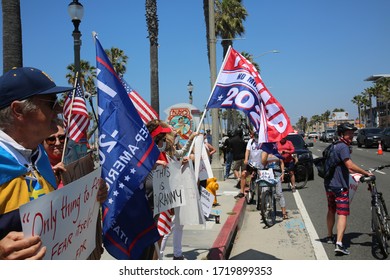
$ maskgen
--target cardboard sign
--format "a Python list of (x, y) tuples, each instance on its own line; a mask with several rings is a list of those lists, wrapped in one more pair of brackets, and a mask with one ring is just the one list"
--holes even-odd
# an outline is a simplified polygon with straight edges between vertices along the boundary
[(202, 186), (201, 191), (201, 202), (203, 213), (208, 218), (211, 212), (213, 203), (215, 198), (213, 194), (212, 194), (204, 188)]
[(165, 211), (185, 204), (184, 186), (183, 185), (185, 182), (179, 178), (181, 173), (180, 169), (180, 165), (175, 162), (170, 162), (165, 168), (159, 164), (152, 172), (153, 176), (154, 207), (154, 215)]
[(25, 236), (34, 236), (38, 235), (42, 238), (43, 245), (47, 247), (47, 251), (44, 259), (49, 260), (67, 260), (86, 259), (95, 247), (96, 222), (100, 206), (100, 204), (97, 200), (97, 195), (99, 187), (99, 180), (101, 172), (101, 167), (91, 173), (59, 189), (21, 206), (20, 209), (20, 216)]

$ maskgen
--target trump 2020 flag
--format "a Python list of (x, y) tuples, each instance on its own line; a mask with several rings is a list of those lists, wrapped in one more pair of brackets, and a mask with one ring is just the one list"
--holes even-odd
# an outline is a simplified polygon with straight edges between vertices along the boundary
[(103, 204), (103, 240), (106, 250), (114, 257), (118, 259), (140, 259), (145, 248), (151, 245), (159, 239), (159, 234), (146, 198), (143, 182), (148, 174), (152, 169), (160, 153), (158, 149), (128, 95), (99, 41), (95, 34), (96, 46), (97, 80), (99, 127), (99, 152), (102, 168), (102, 177), (109, 186), (108, 198)]
[(281, 104), (273, 97), (266, 87), (256, 68), (243, 56), (232, 48), (230, 46), (225, 59), (215, 83), (212, 93), (206, 107), (208, 109), (213, 108), (236, 109), (243, 111), (248, 117), (255, 129), (259, 134), (259, 142), (278, 142), (293, 130), (288, 116)]

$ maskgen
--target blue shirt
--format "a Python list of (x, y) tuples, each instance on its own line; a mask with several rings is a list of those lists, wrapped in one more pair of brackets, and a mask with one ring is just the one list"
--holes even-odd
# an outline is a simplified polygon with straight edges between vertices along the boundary
[(334, 145), (334, 152), (329, 156), (334, 157), (335, 161), (340, 163), (336, 166), (333, 176), (329, 179), (325, 179), (324, 182), (325, 188), (332, 187), (340, 188), (344, 188), (348, 189), (349, 187), (349, 172), (348, 168), (344, 165), (344, 160), (349, 159), (350, 159), (350, 149), (348, 145), (342, 142), (340, 142)]

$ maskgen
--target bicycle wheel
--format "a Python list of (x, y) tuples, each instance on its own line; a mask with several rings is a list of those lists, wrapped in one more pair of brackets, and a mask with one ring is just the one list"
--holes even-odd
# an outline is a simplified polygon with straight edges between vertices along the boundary
[(378, 193), (380, 204), (381, 202), (383, 217), (385, 218), (383, 218), (385, 230), (386, 236), (388, 241), (390, 238), (390, 226), (389, 222), (390, 218), (387, 208), (386, 204), (383, 198), (382, 193)]
[(256, 203), (256, 208), (259, 212), (261, 209), (261, 201), (262, 197), (261, 196), (262, 192), (262, 188), (259, 183), (256, 183), (256, 198), (257, 196)]
[(308, 172), (305, 166), (300, 164), (298, 166), (297, 164), (295, 171), (295, 175), (296, 187), (298, 188), (302, 188), (306, 186), (308, 179)]
[(272, 190), (268, 189), (262, 192), (261, 199), (261, 212), (262, 218), (265, 224), (269, 227), (273, 226), (275, 224), (276, 218), (276, 208), (275, 199), (273, 195)]
[(373, 207), (372, 208), (372, 221), (373, 229), (375, 233), (379, 248), (385, 258), (389, 257), (388, 256), (387, 243), (387, 239), (385, 229), (384, 222), (388, 222), (384, 220), (383, 211), (383, 207), (380, 201), (377, 201), (377, 204)]
[(253, 203), (255, 192), (254, 194), (255, 187), (255, 183), (252, 179), (249, 184), (249, 190), (245, 197), (246, 197), (246, 201), (248, 205)]

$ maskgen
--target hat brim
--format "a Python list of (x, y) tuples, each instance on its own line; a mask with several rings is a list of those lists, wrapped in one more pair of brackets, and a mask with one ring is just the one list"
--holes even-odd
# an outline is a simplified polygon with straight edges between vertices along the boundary
[(66, 87), (56, 86), (54, 87), (49, 89), (42, 92), (36, 93), (33, 95), (38, 95), (53, 94), (57, 94), (66, 92), (71, 91), (75, 88), (70, 87)]

